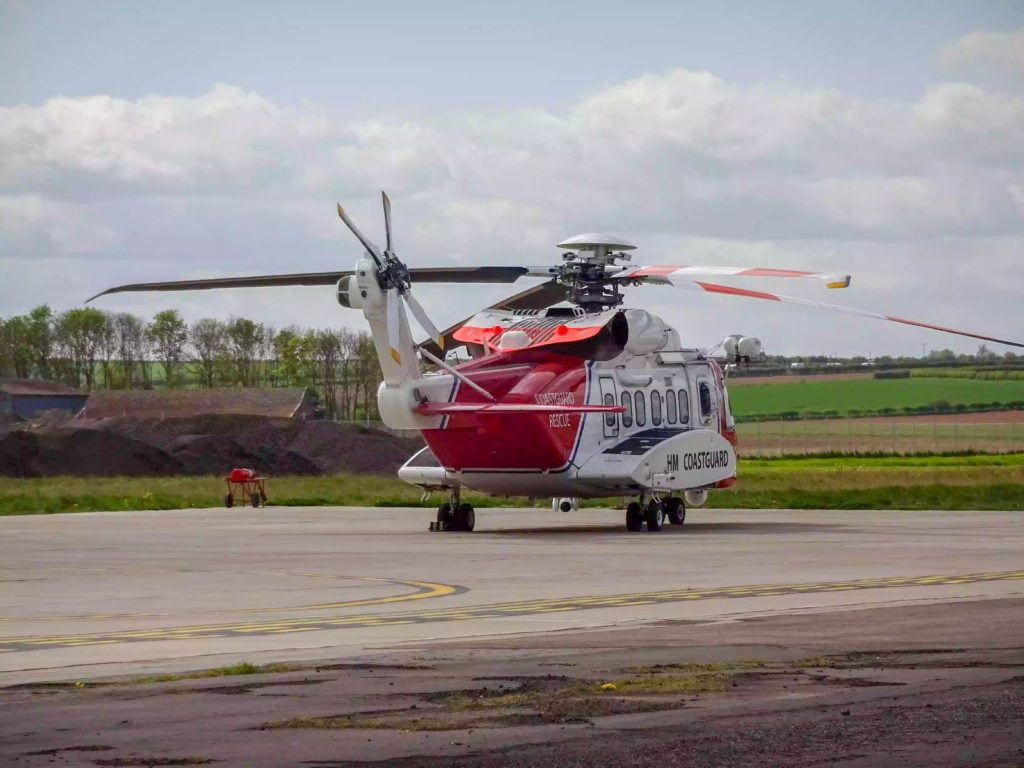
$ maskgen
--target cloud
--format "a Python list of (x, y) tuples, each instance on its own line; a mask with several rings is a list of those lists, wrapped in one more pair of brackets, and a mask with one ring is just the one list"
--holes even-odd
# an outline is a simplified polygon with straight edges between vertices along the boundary
[(302, 150), (323, 134), (327, 122), (315, 114), (295, 114), (277, 107), (259, 95), (231, 86), (219, 85), (197, 98), (150, 96), (132, 102), (103, 95), (80, 98), (54, 97), (41, 105), (0, 108), (0, 186), (7, 189), (28, 188), (45, 190), (54, 196), (146, 192), (200, 192), (257, 187), (292, 171), (302, 162)]
[[(220, 274), (327, 269), (352, 262), (359, 250), (333, 214), (333, 200), (343, 201), (370, 237), (380, 237), (379, 188), (386, 188), (394, 200), (397, 243), (410, 263), (541, 263), (558, 256), (553, 244), (578, 231), (612, 231), (640, 244), (640, 262), (709, 261), (862, 270), (870, 276), (854, 283), (900, 305), (875, 307), (938, 320), (937, 314), (973, 318), (968, 297), (947, 298), (950, 278), (986, 285), (986, 312), (996, 314), (1017, 307), (1011, 267), (1024, 239), (1024, 98), (974, 85), (936, 82), (914, 100), (867, 100), (837, 90), (772, 83), (738, 85), (706, 72), (675, 70), (642, 75), (598, 90), (564, 109), (394, 120), (381, 115), (341, 121), (315, 106), (284, 108), (253, 92), (222, 84), (197, 97), (151, 96), (132, 101), (103, 96), (52, 98), (38, 105), (0, 108), (0, 255), (5, 270), (13, 259), (78, 258), (76, 291), (32, 299), (73, 302), (112, 283), (189, 274)], [(259, 294), (258, 307), (279, 324), (337, 317), (328, 296), (322, 311), (304, 303), (293, 311)], [(208, 294), (187, 303), (220, 313), (219, 299)], [(771, 330), (807, 331), (792, 313)], [(0, 302), (8, 307), (24, 300), (11, 288), (0, 288)], [(738, 306), (728, 314), (739, 322), (754, 316)], [(667, 312), (681, 312), (678, 301), (666, 299)], [(444, 306), (441, 313), (462, 313), (467, 308)]]
[(950, 68), (981, 64), (990, 66), (1013, 73), (1024, 73), (1024, 28), (1009, 32), (989, 32), (975, 31), (961, 37), (942, 48), (938, 55), (939, 63)]
[(3, 250), (12, 258), (34, 258), (51, 252), (62, 255), (90, 254), (113, 247), (118, 241), (117, 233), (111, 228), (91, 220), (86, 209), (48, 200), (35, 195), (17, 196), (0, 196), (0, 243), (4, 246)]

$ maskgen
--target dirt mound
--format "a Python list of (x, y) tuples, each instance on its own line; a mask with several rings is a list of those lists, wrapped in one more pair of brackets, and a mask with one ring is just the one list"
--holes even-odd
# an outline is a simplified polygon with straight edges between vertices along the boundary
[(71, 428), (51, 430), (13, 430), (0, 439), (0, 475), (31, 477), (63, 475), (109, 476), (130, 475), (165, 475), (182, 473), (183, 467), (158, 448), (122, 436), (100, 430)]
[(13, 413), (5, 412), (0, 412), (0, 436), (6, 435), (10, 431), (20, 428), (23, 424), (22, 419)]
[(235, 466), (252, 467), (267, 475), (330, 473), (340, 471), (372, 473), (392, 473), (423, 445), (419, 439), (403, 438), (377, 429), (318, 420), (300, 421), (255, 416), (220, 414), (163, 419), (125, 417), (106, 419), (80, 419), (58, 425), (22, 422), (5, 435), (0, 431), (0, 474), (24, 477), (62, 475), (112, 476), (117, 475), (223, 474)]

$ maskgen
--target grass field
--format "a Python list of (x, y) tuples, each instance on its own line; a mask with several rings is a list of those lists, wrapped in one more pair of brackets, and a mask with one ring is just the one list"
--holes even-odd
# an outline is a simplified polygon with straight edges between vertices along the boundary
[(834, 410), (845, 416), (850, 410), (875, 410), (886, 407), (895, 409), (923, 406), (939, 401), (946, 401), (953, 405), (959, 404), (970, 405), (1024, 400), (1024, 381), (994, 381), (982, 380), (909, 378), (905, 379), (826, 380), (786, 383), (768, 383), (731, 387), (729, 394), (733, 412), (740, 417), (756, 414)]
[[(745, 508), (902, 509), (991, 509), (1024, 510), (1024, 453), (1011, 455), (742, 460), (736, 488), (711, 494), (708, 506)], [(27, 479), (0, 478), (0, 515), (33, 514), (85, 511), (114, 511), (222, 506), (223, 480), (215, 477), (175, 477), (171, 478), (61, 478)], [(268, 480), (268, 494), (272, 506), (437, 506), (440, 496), (421, 504), (419, 491), (391, 476), (337, 475), (316, 477), (279, 477)], [(492, 498), (470, 493), (463, 496), (477, 507), (529, 505), (524, 498)], [(587, 506), (621, 506), (621, 499), (588, 501)], [(549, 500), (543, 499), (537, 503), (546, 506)]]
[(829, 453), (864, 454), (882, 453), (903, 454), (957, 452), (1003, 453), (1024, 451), (1024, 421), (1010, 422), (967, 423), (956, 421), (940, 421), (935, 416), (918, 420), (884, 419), (857, 419), (744, 422), (737, 424), (740, 454), (749, 457)]

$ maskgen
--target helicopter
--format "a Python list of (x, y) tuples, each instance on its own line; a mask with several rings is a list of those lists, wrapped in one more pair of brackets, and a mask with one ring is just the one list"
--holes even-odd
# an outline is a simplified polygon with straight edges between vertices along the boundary
[[(704, 504), (710, 491), (731, 487), (737, 480), (737, 433), (722, 368), (707, 350), (683, 346), (678, 331), (646, 309), (624, 307), (623, 287), (658, 283), (693, 291), (801, 305), (934, 330), (1022, 348), (1021, 343), (884, 314), (708, 281), (716, 277), (816, 280), (828, 289), (848, 288), (851, 275), (756, 267), (631, 265), (634, 243), (607, 233), (580, 234), (560, 242), (561, 260), (548, 266), (409, 267), (397, 256), (392, 236), (390, 199), (382, 192), (385, 238), (383, 249), (366, 237), (339, 204), (336, 212), (365, 250), (353, 270), (142, 283), (112, 287), (91, 298), (127, 291), (173, 291), (249, 287), (334, 285), (340, 306), (361, 311), (368, 324), (383, 376), (377, 395), (381, 420), (392, 429), (419, 431), (426, 445), (397, 470), (401, 479), (429, 493), (446, 494), (428, 528), (434, 531), (473, 531), (475, 508), (461, 497), (465, 488), (490, 494), (553, 498), (553, 506), (565, 513), (577, 509), (581, 498), (625, 497), (625, 526), (628, 531), (660, 531), (666, 525), (683, 525), (687, 508)], [(513, 283), (528, 276), (545, 280), (492, 305), (444, 331), (439, 331), (411, 291), (414, 283)], [(762, 352), (759, 339), (734, 333), (723, 342), (726, 356), (748, 361)], [(416, 344), (406, 307), (430, 338)], [(449, 362), (448, 351), (465, 348), (469, 359)]]

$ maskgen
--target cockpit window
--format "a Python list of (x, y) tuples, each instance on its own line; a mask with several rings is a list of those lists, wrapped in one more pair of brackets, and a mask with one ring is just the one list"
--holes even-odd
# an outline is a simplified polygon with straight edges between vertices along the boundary
[(705, 382), (701, 382), (698, 388), (701, 413), (703, 417), (707, 417), (711, 415), (713, 406), (712, 405), (712, 397), (709, 385)]

